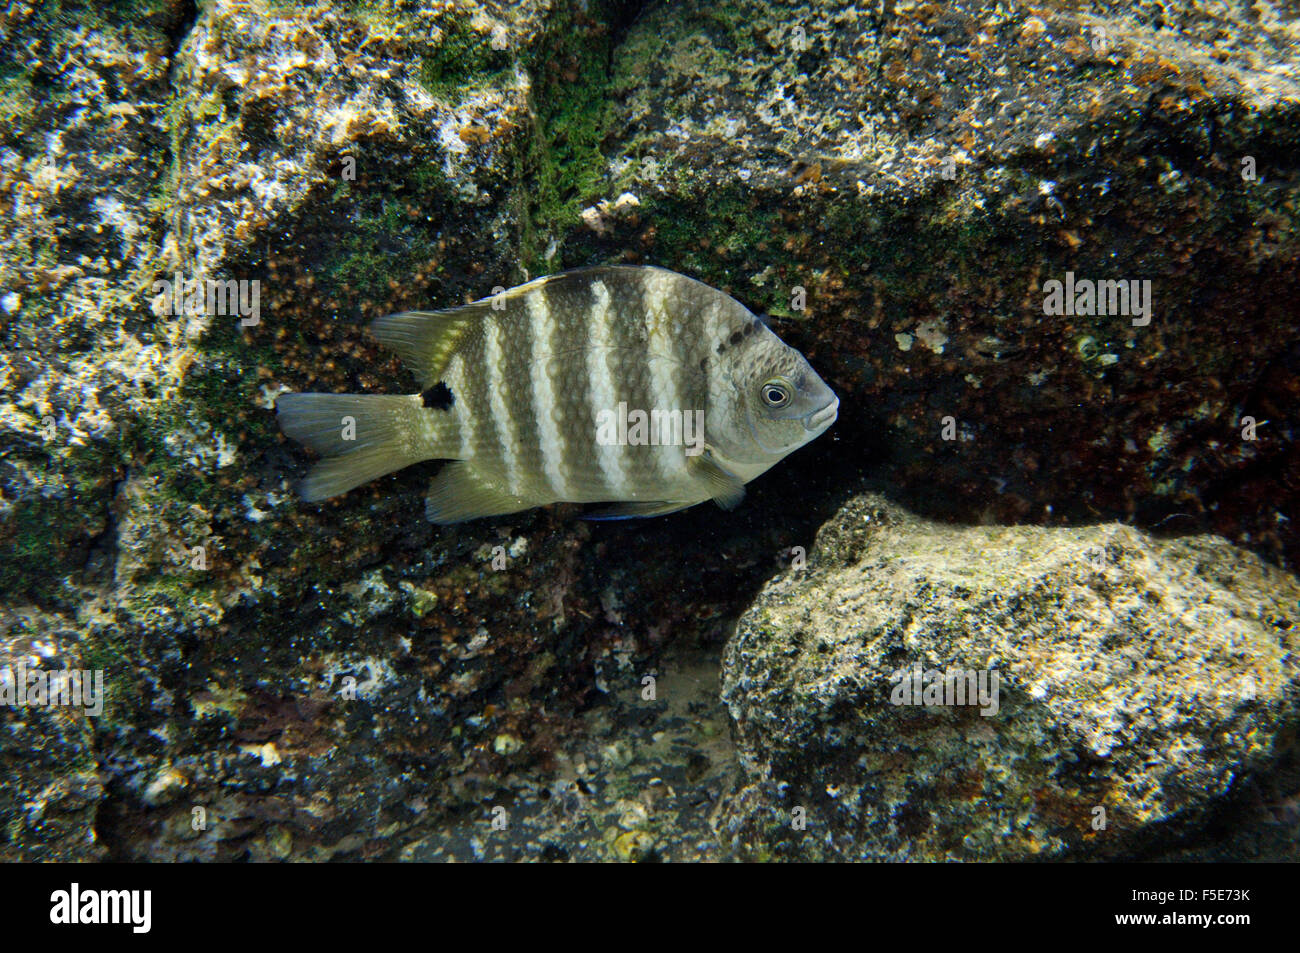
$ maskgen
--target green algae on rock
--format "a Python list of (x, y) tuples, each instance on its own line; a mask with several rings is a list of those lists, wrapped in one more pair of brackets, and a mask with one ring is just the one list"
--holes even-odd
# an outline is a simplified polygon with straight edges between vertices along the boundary
[[(106, 853), (95, 832), (98, 809), (105, 792), (95, 750), (94, 717), (78, 706), (33, 705), (5, 707), (0, 745), (0, 763), (5, 767), (0, 787), (0, 860), (11, 862), (36, 859), (63, 862), (103, 858)], [(0, 676), (12, 684), (23, 667), (48, 671), (95, 668), (95, 659), (86, 652), (78, 633), (59, 617), (28, 609), (0, 605)]]
[[(4, 405), (0, 573), (9, 610), (37, 633), (74, 632), (83, 655), (105, 670), (116, 701), (90, 729), (113, 769), (101, 776), (114, 796), (82, 816), (101, 836), (61, 841), (57, 856), (235, 857), (279, 850), (287, 840), (247, 836), (263, 824), (289, 831), (296, 856), (360, 850), (344, 837), (410, 796), (389, 758), (415, 757), (422, 787), (445, 788), (448, 775), (477, 770), (480, 735), (544, 733), (552, 716), (535, 716), (528, 693), (581, 702), (592, 689), (581, 666), (609, 651), (608, 639), (567, 632), (585, 621), (576, 556), (584, 531), (540, 536), (511, 576), (472, 556), (484, 540), (442, 541), (435, 556), (402, 507), (359, 500), (345, 512), (300, 520), (286, 510), (288, 455), (278, 447), (270, 405), (287, 384), (346, 382), (361, 344), (347, 338), (373, 312), (480, 296), (513, 272), (527, 208), (520, 191), (521, 155), (535, 150), (527, 61), (554, 5), (396, 2), (367, 3), (167, 5), (161, 20), (140, 4), (137, 18), (44, 17), (39, 5), (10, 4), (4, 24), (18, 42), (5, 48), (0, 193), (17, 203), (18, 221), (0, 240)], [(265, 292), (261, 325), (247, 328), (220, 316), (152, 313), (150, 283), (179, 269), (189, 278), (259, 279)], [(267, 780), (308, 765), (334, 793), (323, 806), (316, 789), (293, 799), (313, 809), (288, 825)], [(23, 834), (23, 803), (40, 793), (38, 785), (3, 802), (9, 849), (25, 857), (53, 856), (48, 841)], [(370, 708), (391, 691), (430, 710), (392, 717), (406, 740), (386, 753), (368, 740), (395, 700)], [(486, 659), (539, 638), (575, 640), (581, 651), (515, 652), (500, 666)], [(568, 658), (575, 667), (540, 681), (536, 655)], [(321, 337), (346, 341), (336, 366), (318, 367)], [(511, 628), (490, 646), (480, 636), (488, 615)], [(349, 677), (361, 687), (354, 704), (328, 704)], [(189, 826), (192, 807), (206, 806), (212, 823), (202, 833)], [(371, 579), (376, 563), (414, 570)], [(449, 48), (469, 44), (483, 55), (471, 63)], [(137, 743), (152, 732), (169, 740), (160, 750)], [(352, 780), (325, 782), (329, 762)], [(188, 784), (156, 783), (180, 772)], [(407, 643), (421, 662), (401, 661)]]

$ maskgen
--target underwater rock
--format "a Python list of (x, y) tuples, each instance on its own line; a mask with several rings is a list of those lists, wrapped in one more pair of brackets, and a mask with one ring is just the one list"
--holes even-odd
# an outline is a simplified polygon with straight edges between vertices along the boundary
[[(635, 643), (585, 608), (611, 580), (589, 581), (576, 556), (588, 528), (571, 524), (532, 543), (503, 526), (439, 540), (435, 552), (415, 492), (378, 507), (358, 493), (336, 514), (305, 509), (288, 493), (296, 464), (275, 433), (273, 398), (287, 388), (398, 390), (412, 386), (360, 329), (374, 314), (481, 297), (514, 266), (527, 224), (530, 188), (520, 185), (536, 139), (529, 99), (542, 35), (559, 33), (597, 54), (601, 27), (572, 5), (392, 2), (284, 4), (146, 2), (109, 8), (77, 1), (9, 4), (0, 130), (0, 192), (14, 204), (14, 227), (0, 235), (0, 451), (0, 580), (4, 604), (32, 638), (69, 638), (113, 686), (104, 715), (81, 726), (95, 737), (75, 762), (108, 791), (80, 821), (100, 837), (58, 838), (28, 823), (69, 770), (17, 746), (0, 749), (0, 768), (15, 781), (0, 809), (4, 848), (11, 856), (204, 859), (364, 856), (401, 849), (398, 829), (440, 816), (442, 806), (496, 788), (504, 763), (536, 761), (544, 741), (595, 688), (615, 646)], [(154, 282), (236, 282), (223, 308), (179, 308)], [(62, 729), (35, 714), (12, 737), (64, 751)], [(491, 739), (512, 732), (527, 739), (527, 751), (494, 752)], [(571, 667), (547, 675), (558, 655)]]
[[(1296, 339), (1295, 52), (1285, 11), (1204, 10), (1197, 3), (1034, 10), (1012, 4), (898, 2), (854, 11), (833, 3), (378, 0), (295, 4), (150, 0), (119, 4), (18, 2), (5, 6), (6, 58), (0, 77), (0, 193), (14, 214), (0, 241), (0, 593), (12, 660), (32, 638), (104, 672), (110, 691), (104, 715), (77, 722), (0, 712), (22, 743), (1, 748), (0, 848), (8, 858), (233, 859), (430, 856), (547, 856), (542, 840), (593, 856), (575, 833), (469, 850), (502, 790), (540, 797), (593, 737), (576, 723), (648, 675), (673, 645), (715, 649), (781, 554), (802, 541), (867, 466), (911, 501), (969, 519), (1048, 522), (1119, 514), (1184, 530), (1199, 523), (1273, 553), (1295, 555), (1295, 418), (1300, 371)], [(790, 481), (758, 479), (742, 511), (617, 528), (576, 524), (566, 507), (446, 532), (424, 523), (421, 498), (436, 468), (420, 466), (324, 506), (301, 505), (288, 490), (310, 463), (277, 434), (272, 406), (285, 389), (413, 393), (417, 383), (362, 330), (381, 313), (454, 305), (565, 267), (618, 262), (661, 264), (710, 282), (760, 312), (847, 398), (834, 434), (791, 460)], [(1067, 276), (1152, 280), (1153, 316), (1042, 315), (1044, 287)], [(260, 314), (176, 312), (154, 287), (178, 274), (191, 281), (258, 283)], [(645, 833), (592, 821), (617, 856), (690, 857), (683, 831)], [(683, 746), (634, 766), (674, 781), (669, 803), (694, 801), (702, 768)], [(635, 801), (639, 781), (618, 775), (600, 796)]]
[[(853, 498), (822, 528), (804, 569), (792, 569), (768, 584), (739, 624), (725, 656), (723, 698), (731, 710), (747, 785), (733, 802), (726, 827), (744, 855), (773, 857), (916, 860), (1132, 857), (1196, 826), (1235, 784), (1270, 767), (1295, 725), (1300, 633), (1300, 581), (1220, 538), (1202, 535), (1164, 541), (1118, 523), (1076, 528), (954, 526), (928, 521), (870, 493)], [(938, 694), (949, 671), (990, 694)]]
[[(91, 669), (81, 651), (77, 634), (58, 619), (33, 610), (19, 612), (0, 606), (0, 724), (0, 767), (0, 814), (6, 830), (0, 841), (0, 862), (40, 859), (47, 861), (78, 861), (103, 858), (106, 853), (95, 832), (96, 815), (104, 794), (94, 748), (93, 720), (102, 713), (104, 696), (95, 690), (93, 678), (85, 680), (90, 692), (81, 692), (81, 674)], [(77, 682), (69, 679), (60, 684), (61, 674), (77, 672)]]
[[(836, 453), (828, 444), (813, 451), (831, 467), (858, 460), (916, 511), (971, 522), (1089, 522), (1104, 519), (1216, 533), (1279, 558), (1298, 559), (1300, 320), (1291, 304), (1300, 292), (1300, 85), (1294, 9), (1282, 4), (1208, 6), (1197, 2), (1029, 5), (985, 2), (845, 4), (829, 0), (685, 0), (648, 6), (615, 52), (604, 200), (632, 192), (640, 204), (561, 241), (564, 261), (642, 260), (693, 275), (772, 315), (777, 333), (800, 350), (844, 398)], [(1151, 296), (1138, 307), (1096, 292), (1108, 280)], [(1074, 307), (1053, 307), (1075, 280)]]
[[(278, 505), (277, 480), (233, 483), (267, 449), (273, 430), (258, 430), (295, 360), (295, 340), (312, 352), (340, 329), (337, 313), (373, 317), (399, 291), (412, 306), (463, 295), (473, 276), (515, 260), (520, 228), (519, 152), (530, 138), (529, 77), (520, 58), (541, 33), (545, 6), (514, 3), (508, 17), (471, 1), (441, 4), (190, 4), (159, 0), (101, 10), (89, 3), (11, 4), (4, 17), (14, 56), (5, 66), (0, 113), (0, 191), (14, 206), (14, 224), (0, 236), (0, 375), (4, 400), (0, 404), (0, 535), (14, 550), (0, 565), (0, 581), (12, 598), (80, 602), (80, 586), (111, 583), (115, 521), (122, 491), (149, 512), (152, 546), (131, 545), (119, 581), (178, 582), (167, 550), (206, 539), (212, 499), (234, 489), (241, 525), (268, 517)], [(230, 552), (246, 581), (254, 554)], [(87, 563), (98, 540), (106, 551)]]

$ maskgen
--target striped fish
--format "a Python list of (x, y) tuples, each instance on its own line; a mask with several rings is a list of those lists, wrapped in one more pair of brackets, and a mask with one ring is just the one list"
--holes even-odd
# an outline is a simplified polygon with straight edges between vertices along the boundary
[(739, 504), (746, 483), (828, 428), (837, 417), (838, 399), (799, 352), (787, 346), (738, 301), (700, 282), (660, 268), (617, 266), (582, 269), (542, 278), (463, 307), (383, 316), (370, 325), (375, 337), (402, 357), (425, 389), (415, 396), (284, 394), (276, 404), (282, 431), (324, 456), (298, 488), (303, 499), (323, 500), (421, 460), (450, 459), (433, 481), (426, 505), (429, 520), (442, 524), (509, 513), (555, 502), (616, 503), (604, 517), (649, 516), (672, 512), (712, 499), (727, 510)]

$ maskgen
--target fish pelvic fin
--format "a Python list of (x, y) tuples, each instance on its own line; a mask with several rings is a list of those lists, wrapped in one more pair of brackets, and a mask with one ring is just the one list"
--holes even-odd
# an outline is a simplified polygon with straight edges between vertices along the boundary
[(458, 446), (453, 415), (425, 409), (420, 396), (290, 393), (281, 395), (276, 403), (277, 417), (283, 433), (324, 457), (296, 487), (303, 500), (316, 501), (336, 496), (379, 477), (421, 461), (446, 456)]
[(470, 462), (456, 461), (446, 465), (431, 483), (426, 503), (426, 516), (431, 523), (445, 525), (484, 517), (510, 514), (537, 506), (546, 501), (529, 500), (511, 494), (488, 480)]

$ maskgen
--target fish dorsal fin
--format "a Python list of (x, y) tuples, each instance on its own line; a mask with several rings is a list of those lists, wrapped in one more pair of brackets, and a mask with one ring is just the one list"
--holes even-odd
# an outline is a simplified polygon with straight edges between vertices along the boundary
[(478, 303), (457, 308), (438, 311), (414, 311), (392, 314), (376, 319), (370, 326), (370, 331), (376, 339), (399, 355), (425, 389), (438, 382), (460, 339), (471, 324), (481, 319)]
[(468, 329), (481, 321), (494, 310), (503, 310), (513, 301), (538, 288), (551, 278), (544, 277), (462, 306), (440, 310), (403, 312), (380, 317), (371, 323), (370, 331), (379, 341), (399, 355), (426, 389), (439, 381), (454, 351)]
[(738, 476), (719, 465), (707, 448), (702, 454), (687, 457), (687, 469), (703, 486), (718, 506), (725, 510), (735, 509), (741, 502), (745, 492), (744, 483)]

